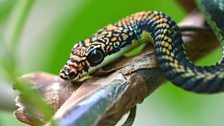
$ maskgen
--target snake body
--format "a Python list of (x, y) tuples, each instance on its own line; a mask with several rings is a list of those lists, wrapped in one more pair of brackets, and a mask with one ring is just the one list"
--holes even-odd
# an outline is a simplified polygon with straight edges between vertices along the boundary
[[(143, 11), (145, 12), (140, 12), (127, 17), (98, 31), (92, 36), (74, 45), (69, 59), (60, 72), (60, 77), (66, 80), (77, 80), (88, 74), (89, 74), (120, 57), (126, 52), (141, 44), (149, 41), (153, 42), (155, 49), (155, 53), (157, 61), (161, 70), (164, 71), (166, 78), (172, 82), (175, 85), (181, 88), (192, 92), (201, 93), (212, 93), (224, 91), (224, 68), (222, 63), (204, 67), (196, 65), (189, 60), (184, 50), (182, 36), (176, 23), (168, 16), (161, 12), (153, 11)], [(224, 0), (197, 0), (198, 5), (205, 14), (209, 23), (217, 35), (221, 42), (223, 49), (224, 41), (223, 37), (224, 35), (224, 15), (223, 10)], [(218, 15), (211, 15), (215, 13)]]

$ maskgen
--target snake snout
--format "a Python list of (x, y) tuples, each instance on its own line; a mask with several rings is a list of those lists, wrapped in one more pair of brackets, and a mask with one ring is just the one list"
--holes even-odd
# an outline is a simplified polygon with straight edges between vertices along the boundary
[(60, 77), (65, 80), (74, 80), (77, 76), (76, 71), (73, 69), (72, 69), (66, 65), (61, 69), (61, 70), (59, 74)]
[(60, 78), (64, 79), (65, 80), (69, 80), (68, 72), (65, 71), (67, 71), (66, 68), (62, 68), (59, 74)]

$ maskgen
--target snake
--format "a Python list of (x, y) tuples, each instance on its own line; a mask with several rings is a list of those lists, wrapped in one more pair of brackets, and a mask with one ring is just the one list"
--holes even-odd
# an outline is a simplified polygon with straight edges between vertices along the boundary
[(222, 57), (220, 61), (215, 64), (206, 66), (200, 66), (193, 63), (188, 57), (185, 51), (184, 45), (180, 29), (171, 17), (159, 11), (144, 11), (133, 14), (122, 19), (116, 23), (113, 23), (99, 30), (87, 39), (77, 42), (73, 47), (69, 59), (62, 68), (59, 74), (62, 79), (72, 81), (76, 81), (98, 70), (104, 66), (114, 61), (122, 56), (127, 52), (138, 46), (148, 42), (152, 42), (154, 47), (156, 60), (159, 65), (159, 69), (164, 72), (165, 77), (175, 85), (184, 90), (196, 93), (216, 93), (224, 91), (224, 69), (223, 65), (224, 61), (224, 0), (196, 0), (199, 9), (204, 15), (207, 22), (221, 43), (222, 51)]

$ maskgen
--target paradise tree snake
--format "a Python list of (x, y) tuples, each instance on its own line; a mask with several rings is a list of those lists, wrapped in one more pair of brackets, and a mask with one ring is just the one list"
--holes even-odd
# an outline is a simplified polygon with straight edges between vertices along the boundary
[[(139, 45), (149, 41), (153, 42), (155, 49), (156, 58), (160, 68), (165, 74), (167, 79), (171, 81), (175, 85), (181, 88), (192, 92), (201, 93), (209, 93), (222, 92), (224, 89), (224, 69), (223, 65), (224, 61), (224, 50), (223, 52), (223, 56), (221, 61), (215, 65), (207, 66), (197, 66), (189, 60), (184, 50), (182, 37), (179, 29), (176, 23), (168, 16), (161, 12), (155, 11), (143, 11), (124, 18), (116, 23), (107, 26), (99, 30), (92, 36), (74, 45), (69, 59), (60, 72), (60, 77), (66, 80), (77, 80), (88, 74), (89, 74), (120, 57), (126, 52), (134, 48)], [(223, 49), (224, 47), (224, 0), (196, 0), (200, 10), (204, 13), (208, 23), (216, 34), (220, 41)]]

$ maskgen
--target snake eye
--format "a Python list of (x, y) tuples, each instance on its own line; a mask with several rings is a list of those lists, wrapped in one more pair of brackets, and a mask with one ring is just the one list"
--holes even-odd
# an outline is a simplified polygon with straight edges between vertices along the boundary
[(95, 66), (102, 62), (104, 58), (104, 53), (102, 49), (98, 48), (97, 48), (95, 49), (94, 49), (88, 54), (87, 59), (91, 66)]

